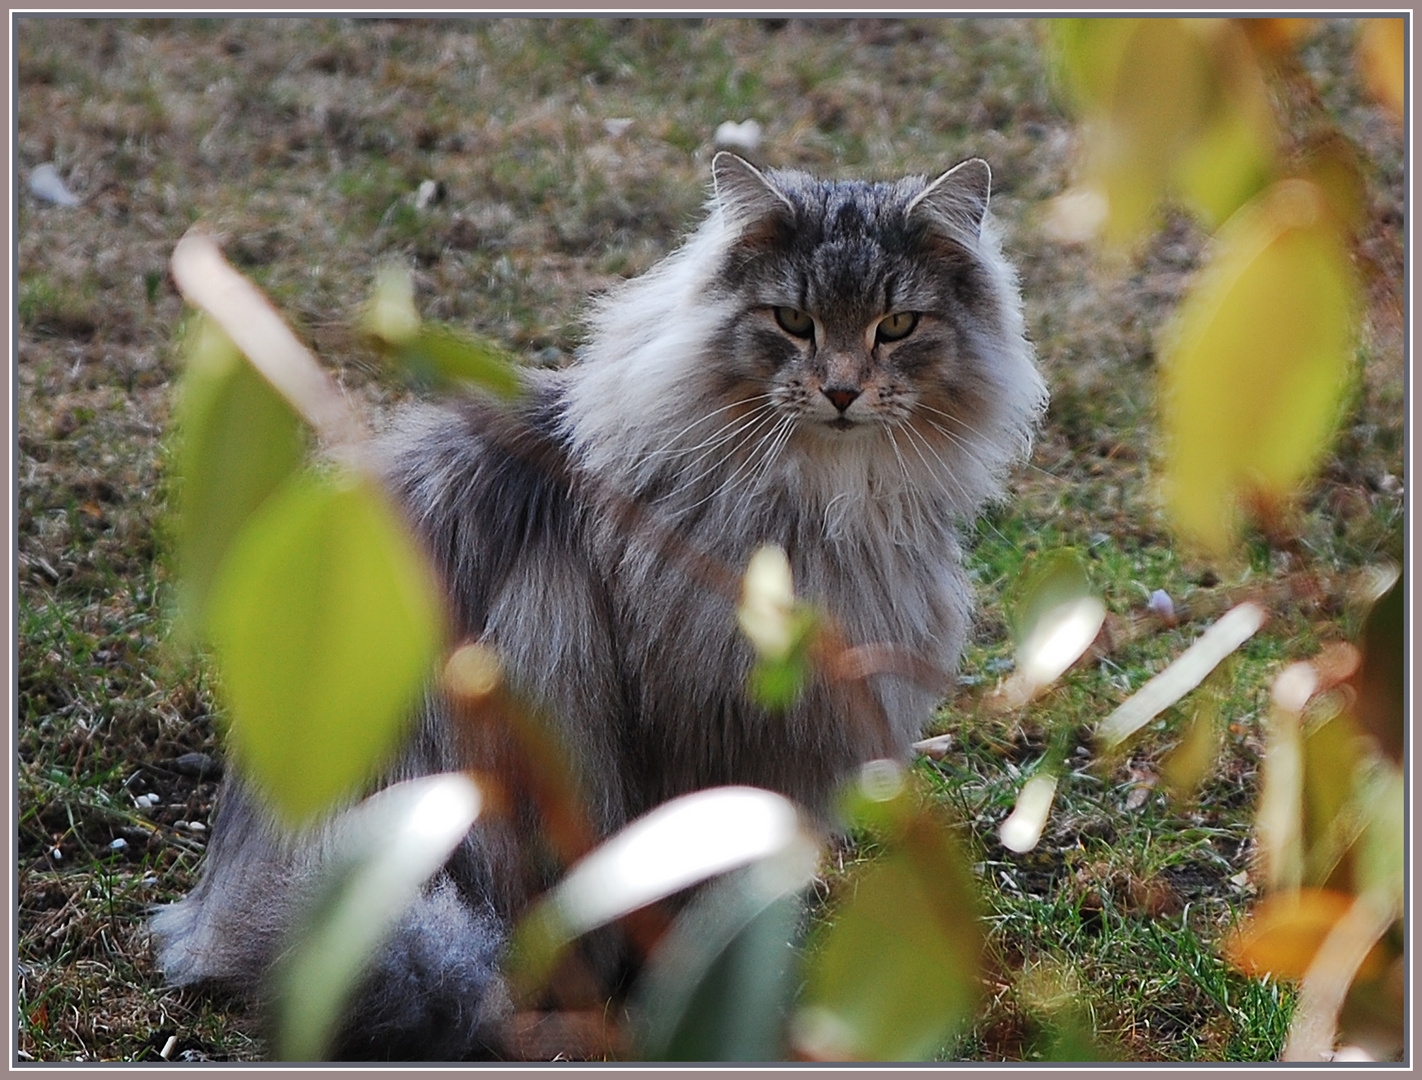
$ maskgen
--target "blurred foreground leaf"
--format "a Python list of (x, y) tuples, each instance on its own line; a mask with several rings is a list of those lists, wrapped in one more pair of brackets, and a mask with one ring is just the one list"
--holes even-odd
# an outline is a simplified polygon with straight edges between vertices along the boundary
[(1268, 97), (1257, 62), (1242, 31), (1227, 19), (1085, 18), (1052, 20), (1048, 25), (1057, 81), (1087, 126), (1083, 188), (1104, 201), (1104, 238), (1113, 245), (1129, 245), (1147, 230), (1164, 200), (1182, 199), (1213, 228), (1266, 184), (1273, 169), (1275, 133)]
[(479, 815), (483, 801), (478, 786), (464, 774), (442, 774), (392, 785), (342, 816), (333, 845), (335, 852), (329, 871), (273, 976), (279, 1005), (278, 1056), (281, 1060), (312, 1061), (326, 1058), (344, 1007), (361, 975), (365, 961), (419, 893), (425, 882), (445, 863)]
[(305, 439), (299, 419), (283, 398), (245, 361), (225, 334), (206, 317), (196, 316), (190, 324), (185, 349), (187, 361), (174, 414), (178, 437), (176, 460), (180, 482), (178, 503), (177, 552), (181, 606), (189, 629), (202, 632), (208, 597), (219, 567), (237, 533), (250, 516), (302, 463)]
[(1260, 793), (1255, 819), (1255, 830), (1267, 888), (1274, 890), (1294, 890), (1304, 882), (1304, 764), (1302, 730), (1303, 713), (1316, 685), (1316, 678), (1310, 666), (1304, 663), (1288, 665), (1274, 680), (1265, 730), (1267, 749), (1261, 770)]
[(1020, 707), (1062, 676), (1093, 644), (1105, 619), (1105, 605), (1092, 591), (1080, 554), (1069, 548), (1048, 552), (1032, 565), (1009, 601), (1013, 631), (1017, 642), (1016, 671), (992, 699), (998, 707), (1011, 709)]
[(1361, 1045), (1363, 1053), (1376, 1060), (1400, 1059), (1406, 1045), (1403, 1016), (1405, 986), (1398, 949), (1390, 949), (1387, 939), (1402, 911), (1401, 898), (1366, 892), (1356, 897), (1323, 938), (1302, 981), (1281, 1061), (1329, 1061), (1340, 1040)]
[(363, 329), (421, 386), (473, 385), (504, 398), (517, 397), (523, 390), (517, 359), (493, 342), (446, 327), (423, 323), (416, 312), (413, 296), (413, 284), (407, 271), (390, 267), (381, 274), (363, 320)]
[(1351, 883), (1351, 847), (1362, 829), (1362, 819), (1355, 802), (1363, 768), (1362, 745), (1351, 719), (1345, 715), (1331, 715), (1305, 725), (1303, 742), (1303, 804), (1304, 881), (1320, 885), (1338, 884), (1346, 889)]
[(1196, 709), (1180, 740), (1164, 759), (1160, 770), (1162, 779), (1172, 798), (1187, 800), (1193, 798), (1214, 767), (1223, 740), (1225, 724), (1220, 714), (1217, 699), (1212, 696), (1203, 701)]
[(234, 543), (211, 594), (210, 625), (223, 688), (233, 716), (230, 737), (237, 759), (282, 816), (293, 823), (310, 819), (369, 778), (404, 730), (410, 709), (435, 660), (441, 636), (441, 611), (430, 572), (386, 500), (370, 480), (305, 475), (295, 478), (265, 504)]
[(213, 321), (288, 404), (314, 429), (329, 447), (357, 445), (367, 436), (364, 424), (331, 378), (324, 371), (261, 291), (226, 262), (213, 238), (191, 229), (176, 245), (171, 260), (172, 275), (185, 299)]
[[(1224, 942), (1224, 953), (1231, 964), (1246, 974), (1257, 976), (1267, 974), (1282, 980), (1300, 980), (1305, 976), (1326, 936), (1353, 905), (1354, 897), (1346, 892), (1315, 888), (1304, 888), (1280, 893), (1266, 898), (1256, 905), (1247, 918)], [(1384, 960), (1382, 951), (1374, 949), (1359, 972), (1360, 977), (1369, 978), (1381, 971)]]
[(716, 875), (757, 863), (768, 863), (797, 888), (809, 882), (818, 858), (818, 844), (802, 823), (794, 805), (780, 795), (750, 787), (723, 787), (696, 792), (667, 802), (633, 822), (574, 865), (560, 884), (543, 898), (515, 929), (510, 970), (519, 993), (529, 994), (544, 984), (568, 945), (579, 936)]
[(1391, 111), (1398, 121), (1403, 119), (1407, 102), (1406, 77), (1407, 24), (1404, 18), (1370, 18), (1363, 21), (1359, 46), (1359, 62), (1370, 92)]
[(1264, 623), (1266, 615), (1262, 607), (1246, 601), (1225, 613), (1165, 669), (1153, 677), (1102, 721), (1096, 732), (1096, 741), (1103, 750), (1111, 751), (1133, 735), (1152, 719), (1200, 684), (1209, 673), (1253, 635)]
[(1289, 180), (1276, 185), (1219, 230), (1217, 252), (1181, 306), (1162, 351), (1164, 413), (1169, 445), (1165, 482), (1168, 505), (1180, 534), (1216, 554), (1228, 553), (1235, 538), (1241, 509), (1272, 516), (1307, 478), (1328, 446), (1351, 362), (1357, 289), (1346, 250), (1319, 188), (1307, 181)]
[(1362, 1052), (1384, 1059), (1395, 1057), (1403, 1046), (1401, 960), (1406, 874), (1406, 784), (1401, 769), (1378, 755), (1353, 721), (1346, 686), (1358, 654), (1350, 645), (1334, 645), (1309, 662), (1290, 664), (1274, 681), (1256, 830), (1271, 895), (1260, 903), (1226, 943), (1226, 957), (1245, 973), (1303, 980), (1283, 1059), (1325, 1060), (1339, 1038), (1362, 1046)]
[(785, 1056), (786, 1026), (800, 970), (794, 946), (803, 905), (799, 895), (807, 881), (791, 875), (766, 871), (764, 864), (736, 873), (710, 887), (683, 912), (659, 946), (636, 992), (636, 1012), (641, 1035), (637, 1045), (644, 1059), (664, 1061), (779, 1061)]
[(756, 658), (750, 674), (749, 686), (752, 697), (764, 707), (777, 710), (786, 708), (797, 699), (811, 673), (809, 651), (817, 625), (814, 611), (796, 601), (790, 564), (784, 550), (774, 545), (765, 545), (756, 550), (749, 561), (743, 580), (742, 594), (736, 617), (742, 631), (755, 648)]
[(1019, 854), (1032, 850), (1038, 842), (1048, 819), (1059, 781), (1058, 775), (1052, 771), (1044, 771), (1033, 775), (1023, 784), (1012, 812), (999, 827), (999, 837), (1004, 847)]
[(1375, 738), (1380, 748), (1395, 762), (1401, 762), (1407, 723), (1405, 692), (1405, 575), (1399, 575), (1392, 585), (1374, 605), (1366, 618), (1361, 639), (1362, 661), (1353, 681), (1357, 694), (1354, 713), (1362, 728)]
[(979, 996), (979, 969), (983, 944), (973, 876), (947, 825), (918, 804), (910, 791), (902, 790), (883, 799), (877, 818), (889, 826), (883, 841), (888, 850), (852, 879), (845, 902), (836, 910), (809, 964), (803, 1005), (794, 1022), (793, 1036), (798, 1052), (816, 1061), (926, 1061), (939, 1051), (970, 1017)]
[(1385, 767), (1370, 774), (1359, 786), (1359, 801), (1363, 809), (1363, 829), (1356, 851), (1355, 870), (1356, 892), (1369, 892), (1393, 897), (1401, 905), (1407, 881), (1407, 783), (1401, 768)]
[(1098, 1040), (1093, 1028), (1091, 1011), (1080, 975), (1069, 966), (1044, 957), (1019, 974), (1016, 984), (1019, 999), (1028, 1010), (1038, 1035), (1031, 1040), (1031, 1050), (1025, 1060), (1049, 1062), (1102, 1062), (1116, 1059), (1117, 1054)]

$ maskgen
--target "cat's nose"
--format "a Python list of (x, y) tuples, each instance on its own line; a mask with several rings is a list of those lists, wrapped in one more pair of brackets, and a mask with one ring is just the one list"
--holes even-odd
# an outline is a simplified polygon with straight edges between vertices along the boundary
[(827, 387), (822, 389), (822, 393), (827, 397), (840, 413), (844, 413), (852, 402), (860, 395), (860, 390), (844, 387)]

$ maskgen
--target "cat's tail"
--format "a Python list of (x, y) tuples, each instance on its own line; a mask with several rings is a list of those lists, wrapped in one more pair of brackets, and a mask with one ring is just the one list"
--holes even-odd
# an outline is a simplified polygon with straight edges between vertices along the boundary
[[(387, 935), (366, 973), (334, 1045), (333, 1057), (345, 1060), (476, 1060), (502, 1057), (504, 1029), (513, 1007), (497, 966), (507, 934), (505, 923), (489, 907), (469, 903), (448, 873), (441, 873)], [(280, 837), (236, 782), (225, 784), (202, 879), (186, 899), (157, 911), (150, 923), (158, 963), (170, 985), (212, 985), (267, 1010), (269, 973), (311, 891), (321, 867), (321, 838), (295, 842)]]

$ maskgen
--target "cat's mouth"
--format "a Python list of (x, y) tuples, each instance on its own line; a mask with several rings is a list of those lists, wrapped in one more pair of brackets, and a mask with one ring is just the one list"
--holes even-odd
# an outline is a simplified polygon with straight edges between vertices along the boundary
[(827, 426), (835, 430), (844, 431), (850, 430), (858, 427), (860, 425), (855, 421), (844, 416), (840, 416), (825, 422)]

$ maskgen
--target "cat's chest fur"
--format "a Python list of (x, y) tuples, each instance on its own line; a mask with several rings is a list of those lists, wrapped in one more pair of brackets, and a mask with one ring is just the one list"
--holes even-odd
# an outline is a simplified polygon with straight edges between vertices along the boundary
[[(716, 783), (749, 783), (781, 790), (818, 810), (844, 773), (868, 758), (905, 755), (956, 666), (969, 615), (969, 591), (960, 566), (958, 542), (949, 518), (920, 493), (875, 491), (869, 483), (838, 488), (826, 499), (801, 469), (768, 477), (751, 492), (728, 491), (676, 521), (677, 542), (723, 569), (719, 587), (667, 552), (660, 529), (626, 530), (609, 524), (595, 531), (596, 563), (613, 593), (624, 678), (626, 729), (640, 741), (633, 754), (648, 762), (642, 784), (657, 799)], [(888, 660), (847, 676), (869, 692), (870, 705), (834, 673), (819, 672), (797, 703), (782, 711), (760, 709), (746, 689), (754, 654), (736, 622), (736, 593), (726, 589), (764, 543), (782, 547), (789, 559), (797, 597), (826, 616), (827, 640), (846, 647), (877, 646), (881, 657), (912, 658), (910, 665)], [(821, 472), (834, 473), (833, 462), (820, 462)], [(904, 677), (915, 665), (922, 679)]]

